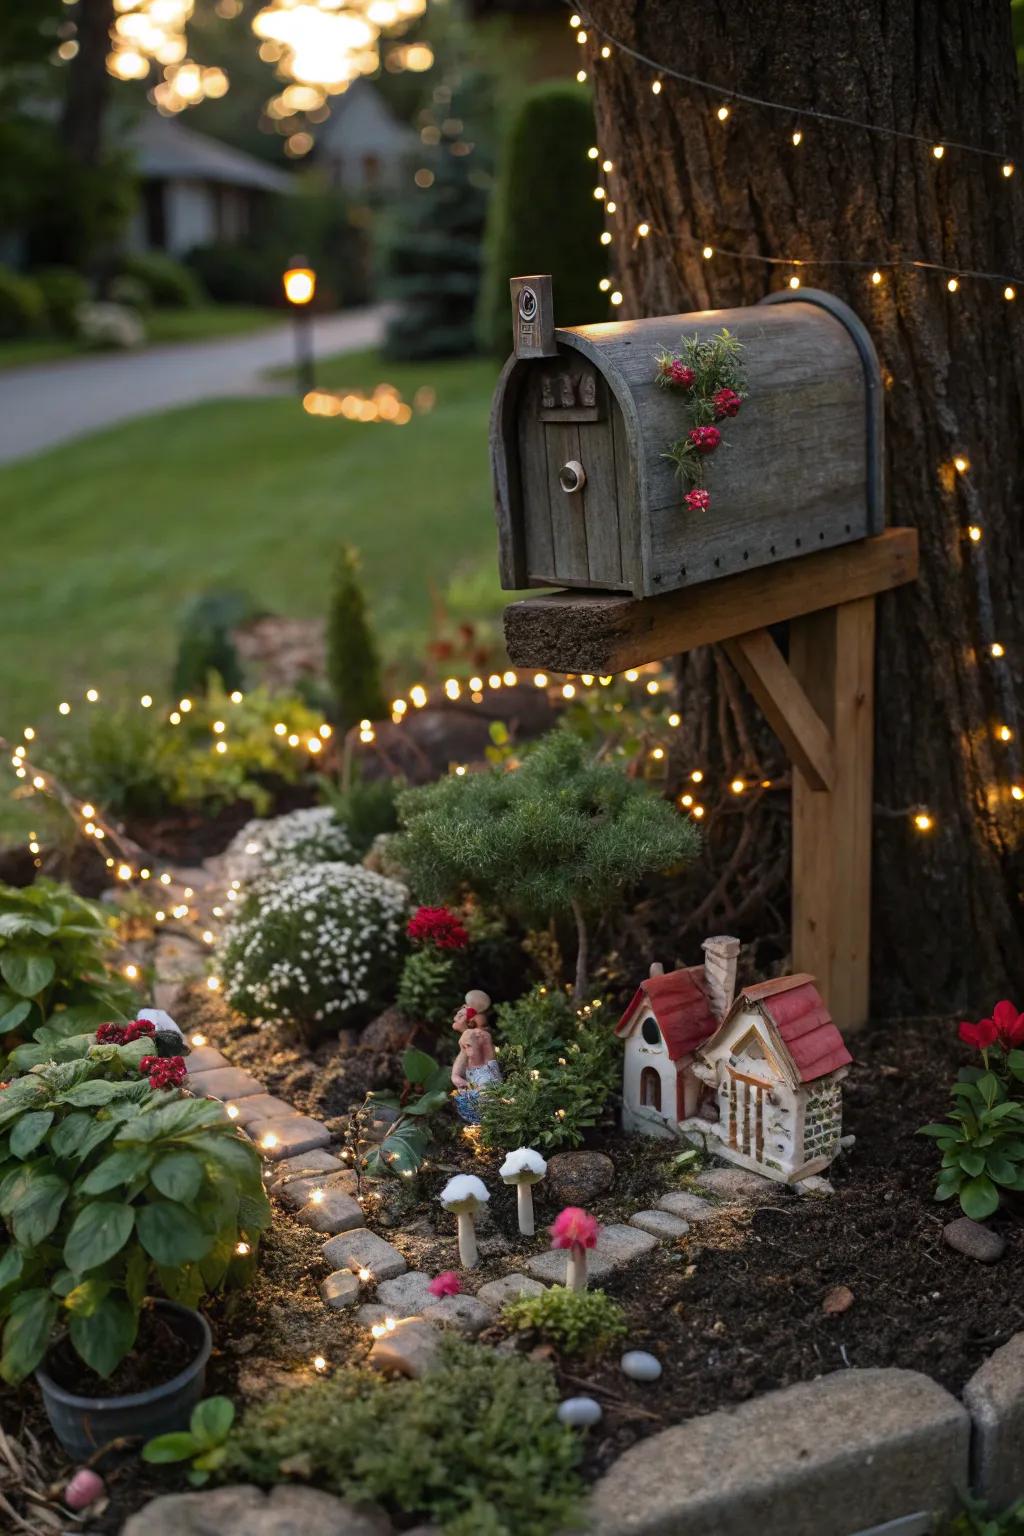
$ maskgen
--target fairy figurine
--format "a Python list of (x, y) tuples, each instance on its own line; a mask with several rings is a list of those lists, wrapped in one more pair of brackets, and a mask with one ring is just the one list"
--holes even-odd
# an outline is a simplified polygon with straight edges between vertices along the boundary
[(451, 1070), (451, 1081), (455, 1089), (454, 1104), (459, 1117), (469, 1125), (480, 1123), (479, 1096), (481, 1088), (503, 1081), (491, 1035), (487, 1026), (491, 998), (482, 990), (471, 990), (466, 994), (464, 1003), (455, 1014), (452, 1027), (460, 1036), (460, 1049)]

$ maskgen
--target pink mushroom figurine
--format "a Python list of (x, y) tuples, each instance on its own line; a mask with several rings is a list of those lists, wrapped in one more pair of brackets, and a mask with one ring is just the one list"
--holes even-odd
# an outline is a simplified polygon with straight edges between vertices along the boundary
[(579, 1207), (565, 1207), (549, 1229), (553, 1248), (568, 1250), (566, 1274), (566, 1288), (575, 1291), (585, 1290), (587, 1285), (587, 1250), (595, 1248), (600, 1228), (596, 1219)]

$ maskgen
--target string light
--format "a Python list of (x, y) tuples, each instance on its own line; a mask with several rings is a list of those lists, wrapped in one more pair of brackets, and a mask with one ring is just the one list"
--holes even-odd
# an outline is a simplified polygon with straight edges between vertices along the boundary
[(791, 137), (791, 141), (794, 147), (798, 147), (802, 143), (803, 137), (803, 131), (798, 129), (792, 132)]
[(941, 144), (935, 144), (932, 149), (932, 155), (937, 160), (941, 160), (945, 154), (945, 147)]
[(1003, 292), (1003, 298), (1008, 301), (1013, 301), (1016, 296), (1016, 289), (1011, 285), (1005, 285)]
[(946, 284), (947, 290), (951, 293), (957, 292), (959, 288), (959, 281), (957, 277), (953, 276), (948, 279)]
[(1001, 166), (1002, 175), (1006, 178), (1011, 177), (1014, 173), (1015, 168), (1012, 162), (1007, 161)]
[(875, 269), (871, 274), (871, 283), (876, 286), (880, 284), (883, 280), (881, 270)]
[(966, 474), (970, 467), (970, 461), (964, 454), (956, 454), (953, 459), (953, 464), (958, 474)]
[(913, 823), (916, 829), (920, 832), (927, 832), (933, 829), (934, 823), (933, 817), (926, 810), (920, 810), (913, 815)]
[(970, 524), (967, 529), (968, 538), (975, 543), (980, 542), (983, 536), (981, 527), (975, 524)]
[(794, 290), (798, 289), (801, 285), (801, 280), (799, 276), (794, 274), (789, 277), (788, 282), (789, 287)]
[(1000, 659), (1005, 655), (1005, 650), (1002, 644), (998, 642), (993, 642), (990, 646), (990, 653), (993, 658)]
[(719, 121), (724, 123), (730, 115), (730, 108), (726, 105), (722, 104), (717, 110), (716, 115)]
[(704, 245), (702, 253), (704, 260), (709, 260), (714, 256), (714, 249), (709, 245)]
[(661, 94), (663, 87), (662, 82), (659, 78), (652, 83), (651, 88), (652, 93), (656, 96)]
[(637, 225), (637, 233), (640, 238), (646, 238), (650, 232), (650, 225), (645, 221)]

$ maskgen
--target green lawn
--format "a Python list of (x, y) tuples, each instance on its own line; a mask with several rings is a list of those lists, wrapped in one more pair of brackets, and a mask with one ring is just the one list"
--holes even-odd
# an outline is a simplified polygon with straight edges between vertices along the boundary
[(400, 427), (307, 416), (294, 397), (203, 404), (131, 423), (0, 469), (4, 536), (0, 578), (0, 731), (55, 721), (55, 705), (93, 685), (105, 691), (165, 692), (183, 603), (210, 586), (243, 586), (271, 610), (294, 615), (318, 615), (324, 610), (332, 548), (344, 538), (362, 551), (370, 607), (385, 656), (415, 669), (437, 595), (446, 595), (454, 617), (496, 616), (504, 599), (498, 588), (487, 445), (488, 408), (496, 369), (484, 360), (397, 366), (363, 352), (321, 364), (321, 383), (367, 390), (387, 380), (409, 401), (420, 384), (436, 389), (436, 408)]
[[(209, 305), (192, 309), (165, 309), (152, 312), (146, 319), (149, 345), (210, 339), (255, 331), (283, 323), (287, 317), (272, 310), (235, 305)], [(82, 355), (96, 355), (71, 339), (55, 337), (31, 337), (25, 339), (0, 342), (0, 370)]]

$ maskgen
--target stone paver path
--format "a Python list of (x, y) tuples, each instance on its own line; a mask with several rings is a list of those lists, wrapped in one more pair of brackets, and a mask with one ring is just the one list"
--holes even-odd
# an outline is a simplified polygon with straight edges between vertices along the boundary
[[(587, 1254), (589, 1283), (598, 1283), (607, 1275), (657, 1246), (658, 1238), (625, 1224), (611, 1224), (601, 1229), (595, 1248)], [(565, 1282), (567, 1256), (564, 1250), (552, 1250), (531, 1258), (525, 1265), (530, 1274), (539, 1279), (560, 1284)]]

